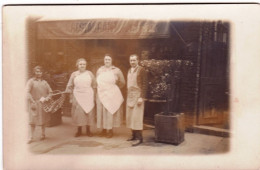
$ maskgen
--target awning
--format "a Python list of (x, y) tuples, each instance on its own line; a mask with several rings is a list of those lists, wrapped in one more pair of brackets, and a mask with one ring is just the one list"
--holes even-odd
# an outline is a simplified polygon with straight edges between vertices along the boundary
[(170, 36), (169, 22), (164, 21), (142, 20), (113, 19), (87, 19), (85, 20), (53, 20), (55, 21), (49, 20), (45, 21), (43, 20), (37, 21), (37, 37), (40, 39), (135, 39), (158, 38), (166, 38)]

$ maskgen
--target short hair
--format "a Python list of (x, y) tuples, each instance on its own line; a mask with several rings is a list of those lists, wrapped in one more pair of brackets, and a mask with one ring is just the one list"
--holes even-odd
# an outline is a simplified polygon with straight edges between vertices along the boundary
[(33, 69), (33, 70), (35, 73), (38, 68), (42, 73), (43, 69), (42, 66), (37, 65), (37, 67), (36, 65)]
[(139, 60), (139, 56), (136, 54), (132, 54), (132, 56), (131, 54), (129, 58), (134, 57), (136, 57), (137, 60)]
[(78, 60), (77, 58), (76, 65), (77, 66), (79, 65), (77, 64), (81, 61), (85, 61), (87, 65), (87, 62), (85, 58), (79, 58)]
[(104, 59), (107, 55), (108, 56), (113, 60), (113, 58), (111, 54), (107, 53), (104, 55)]

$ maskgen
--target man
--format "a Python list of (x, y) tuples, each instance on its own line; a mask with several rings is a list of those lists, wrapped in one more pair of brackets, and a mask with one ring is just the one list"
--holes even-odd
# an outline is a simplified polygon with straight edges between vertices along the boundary
[(145, 85), (147, 84), (146, 73), (143, 67), (142, 67), (138, 65), (139, 59), (139, 57), (135, 54), (134, 54), (130, 56), (130, 63), (131, 67), (128, 72), (127, 79), (127, 96), (126, 117), (126, 126), (132, 130), (132, 137), (127, 140), (128, 141), (133, 141), (132, 146), (136, 146), (142, 143), (143, 141), (142, 132), (143, 128), (144, 106), (144, 100), (146, 93), (147, 86)]

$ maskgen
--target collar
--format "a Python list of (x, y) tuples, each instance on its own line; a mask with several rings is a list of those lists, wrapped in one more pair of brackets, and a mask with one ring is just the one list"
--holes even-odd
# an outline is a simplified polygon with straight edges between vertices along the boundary
[(42, 78), (38, 79), (35, 77), (33, 77), (33, 80), (36, 81), (42, 81), (43, 79)]
[[(110, 70), (115, 69), (116, 69), (116, 68), (113, 64), (109, 69), (112, 69)], [(101, 66), (101, 68), (105, 70), (106, 69), (108, 69), (106, 66)]]
[(133, 69), (133, 73), (136, 72), (139, 67), (139, 65), (138, 65), (134, 68), (131, 67), (130, 71), (131, 70)]
[(85, 72), (80, 72), (79, 69), (76, 73), (76, 75), (79, 75), (87, 72), (87, 70), (83, 71)]

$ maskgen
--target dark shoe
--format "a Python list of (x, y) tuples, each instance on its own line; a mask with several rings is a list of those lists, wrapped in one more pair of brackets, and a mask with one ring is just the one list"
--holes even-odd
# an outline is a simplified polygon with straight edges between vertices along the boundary
[(87, 132), (87, 136), (90, 137), (94, 136), (93, 135), (91, 132)]
[(45, 135), (42, 135), (40, 139), (40, 140), (44, 140), (45, 139)]
[(90, 127), (88, 125), (86, 128), (86, 135), (90, 137), (94, 136), (93, 135), (90, 131)]
[(104, 128), (101, 133), (98, 134), (99, 138), (100, 137), (106, 136), (106, 130)]
[(75, 137), (77, 137), (81, 136), (81, 133), (77, 132), (75, 135)]
[(31, 144), (33, 141), (32, 137), (31, 140), (30, 138), (27, 142), (27, 144)]
[(82, 132), (81, 134), (81, 127), (78, 127), (78, 130), (76, 134), (75, 133), (75, 137), (77, 137), (81, 136)]
[(143, 140), (141, 139), (137, 139), (139, 140), (134, 140), (132, 144), (132, 146), (137, 146), (141, 144), (142, 142), (143, 144)]
[(106, 136), (108, 138), (112, 138), (113, 136), (113, 131), (112, 130), (108, 130), (108, 132)]
[(131, 141), (135, 140), (135, 137), (133, 136), (129, 138), (128, 137), (127, 141)]
[(127, 141), (132, 141), (136, 139), (136, 131), (134, 130), (132, 130), (132, 137), (128, 138)]
[(141, 144), (142, 143), (143, 143), (142, 131), (140, 130), (136, 130), (135, 133), (137, 140), (133, 141), (132, 146), (137, 146)]

